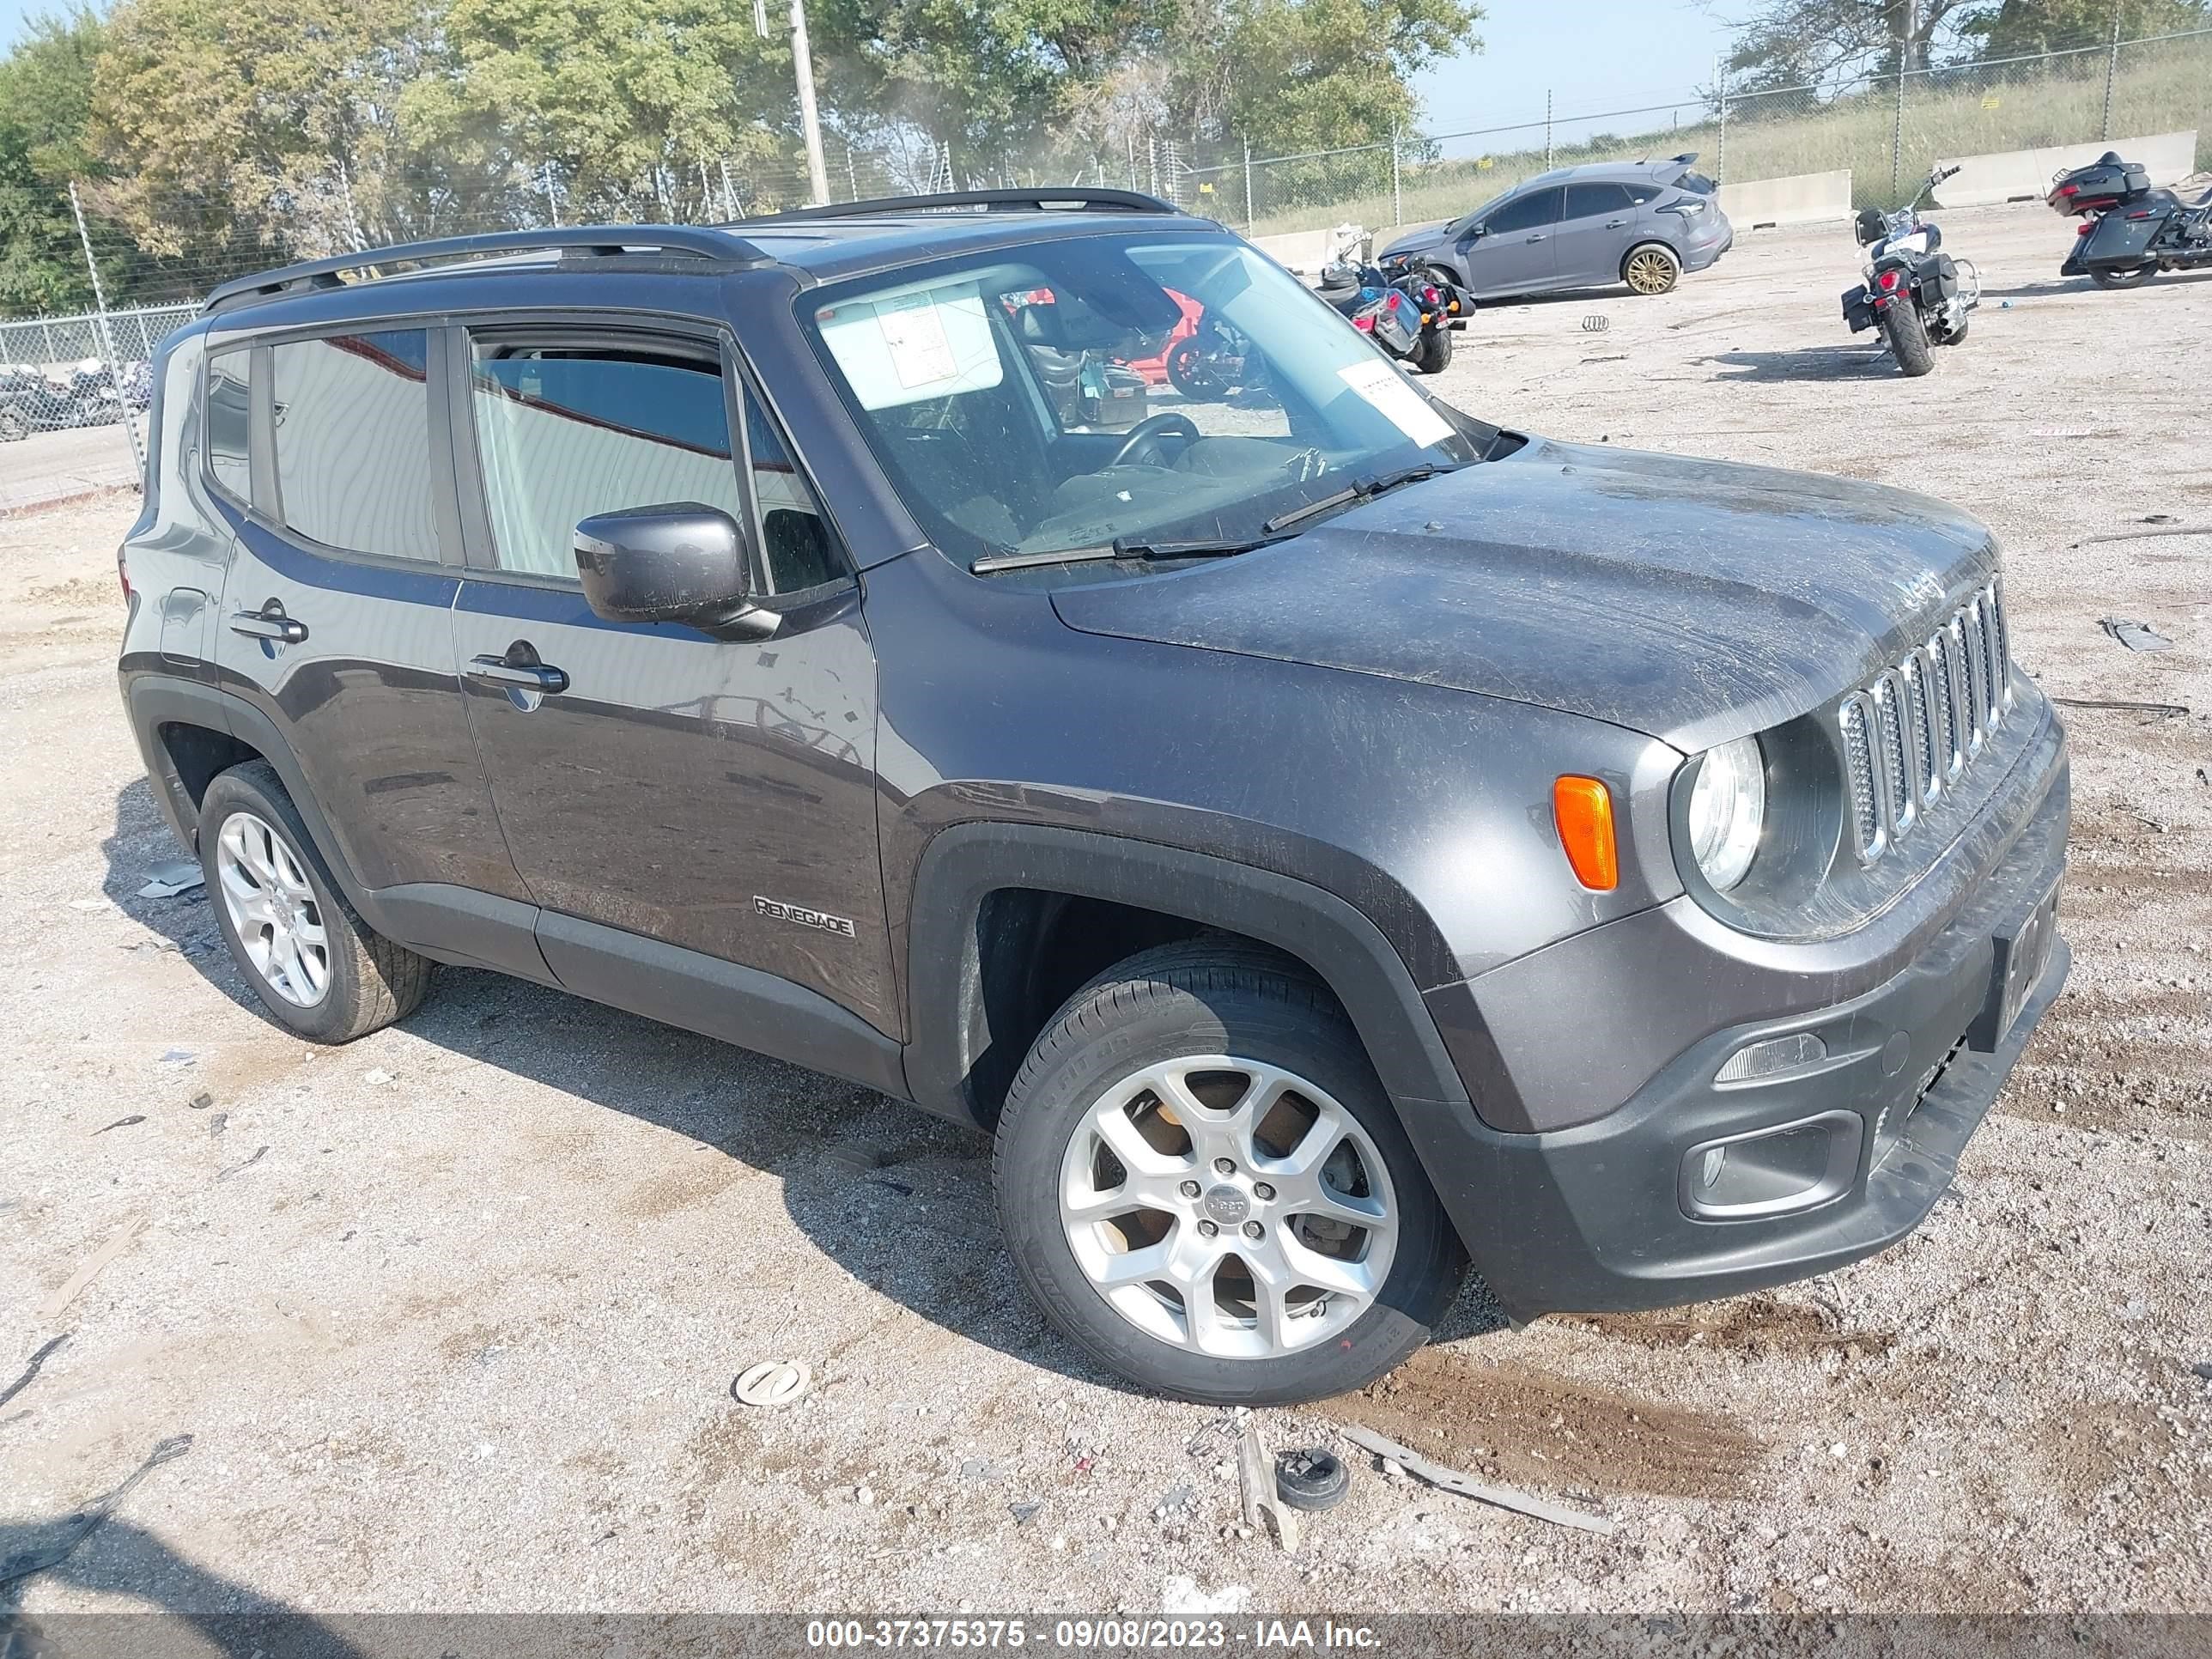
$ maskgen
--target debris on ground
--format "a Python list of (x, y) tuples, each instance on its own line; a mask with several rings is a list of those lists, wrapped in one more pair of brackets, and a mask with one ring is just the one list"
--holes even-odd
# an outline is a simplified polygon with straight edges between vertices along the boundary
[(171, 1048), (160, 1055), (160, 1063), (183, 1066), (193, 1063), (198, 1058), (196, 1052), (179, 1048)]
[(211, 1093), (203, 1091), (191, 1098), (187, 1103), (189, 1109), (204, 1110), (212, 1106), (213, 1099)]
[(1026, 1525), (1031, 1522), (1042, 1510), (1042, 1504), (1038, 1500), (1019, 1500), (1009, 1504), (1009, 1511), (1017, 1525)]
[(2212, 525), (2175, 525), (2169, 522), (2159, 524), (2157, 527), (2130, 532), (2121, 532), (2088, 537), (2071, 544), (2075, 547), (2133, 539), (2178, 536), (2212, 535)]
[(1482, 1485), (1461, 1472), (1431, 1461), (1370, 1430), (1351, 1425), (1342, 1430), (1346, 1438), (1383, 1458), (1395, 1462), (1408, 1473), (1431, 1485), (1480, 1501), (1556, 1524), (1609, 1536), (1616, 1530), (1613, 1522), (1553, 1504), (1512, 1489)]
[(40, 1317), (52, 1319), (64, 1310), (103, 1270), (128, 1249), (148, 1224), (146, 1218), (135, 1217), (127, 1221), (115, 1235), (92, 1254), (71, 1277), (40, 1308)]
[(270, 1149), (266, 1144), (257, 1149), (251, 1156), (239, 1163), (219, 1170), (215, 1178), (219, 1182), (228, 1179), (259, 1162)]
[(106, 1522), (138, 1483), (155, 1468), (185, 1455), (191, 1447), (193, 1437), (187, 1433), (160, 1441), (139, 1467), (114, 1490), (92, 1501), (73, 1515), (61, 1540), (43, 1549), (14, 1554), (0, 1561), (0, 1592), (61, 1564)]
[(134, 1114), (116, 1120), (93, 1132), (94, 1135), (102, 1134), (112, 1129), (131, 1127), (148, 1121), (144, 1114)]
[(1350, 1473), (1348, 1466), (1324, 1446), (1285, 1450), (1276, 1458), (1276, 1490), (1282, 1501), (1294, 1509), (1310, 1512), (1325, 1511), (1341, 1503), (1349, 1492)]
[(2148, 624), (2131, 619), (2108, 617), (2101, 619), (2100, 625), (2105, 632), (2131, 651), (2148, 653), (2160, 653), (2172, 649), (2173, 641), (2159, 633)]
[(1238, 1463), (1242, 1486), (1243, 1525), (1256, 1534), (1264, 1523), (1272, 1523), (1279, 1546), (1285, 1553), (1296, 1553), (1300, 1541), (1297, 1510), (1279, 1502), (1273, 1465), (1255, 1419), (1246, 1417), (1238, 1444)]
[(372, 1068), (365, 1076), (363, 1081), (370, 1086), (385, 1086), (397, 1082), (395, 1075), (381, 1068)]
[(46, 1359), (69, 1340), (70, 1334), (65, 1333), (51, 1339), (33, 1354), (21, 1375), (3, 1390), (0, 1390), (0, 1407), (3, 1407), (27, 1388), (38, 1375)]
[(2048, 700), (2060, 706), (2074, 708), (2143, 712), (2162, 719), (2185, 718), (2192, 712), (2188, 706), (2160, 702), (2118, 700), (2081, 699), (2053, 696)]
[(204, 884), (204, 873), (201, 866), (191, 860), (175, 860), (155, 866), (149, 872), (149, 879), (136, 891), (138, 897), (156, 899), (172, 897)]
[(211, 1138), (218, 1138), (224, 1133), (229, 1116), (228, 1113), (218, 1112), (212, 1115), (208, 1122), (209, 1132)]
[(811, 1387), (811, 1370), (803, 1361), (772, 1360), (757, 1363), (740, 1373), (732, 1382), (730, 1393), (738, 1402), (753, 1407), (776, 1407), (792, 1403), (804, 1396)]

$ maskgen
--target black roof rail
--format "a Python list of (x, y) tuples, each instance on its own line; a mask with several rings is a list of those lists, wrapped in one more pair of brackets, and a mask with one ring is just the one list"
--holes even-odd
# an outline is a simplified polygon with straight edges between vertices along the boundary
[(222, 283), (211, 291), (203, 307), (203, 313), (285, 293), (339, 287), (341, 273), (479, 255), (557, 250), (592, 257), (611, 257), (636, 252), (671, 253), (731, 266), (773, 263), (767, 254), (727, 230), (696, 226), (637, 225), (612, 227), (582, 226), (478, 234), (397, 245), (305, 262)]
[(738, 224), (846, 218), (978, 206), (988, 211), (1028, 210), (1048, 211), (1061, 209), (1181, 215), (1182, 210), (1157, 198), (1137, 191), (1099, 186), (1054, 185), (1030, 188), (995, 188), (885, 198), (799, 208), (741, 220)]

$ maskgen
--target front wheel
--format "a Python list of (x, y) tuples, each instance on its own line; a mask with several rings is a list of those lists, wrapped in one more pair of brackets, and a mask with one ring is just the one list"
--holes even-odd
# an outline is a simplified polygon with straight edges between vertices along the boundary
[(1178, 343), (1168, 351), (1163, 366), (1171, 386), (1185, 398), (1196, 401), (1218, 400), (1227, 390), (1218, 376), (1212, 373), (1200, 341), (1194, 337)]
[(1408, 359), (1411, 367), (1419, 374), (1437, 374), (1449, 366), (1453, 356), (1453, 331), (1449, 327), (1437, 326), (1425, 331)]
[(1903, 376), (1910, 378), (1925, 375), (1933, 368), (1933, 356), (1924, 324), (1916, 307), (1902, 299), (1892, 303), (1882, 313), (1881, 328)]
[(1465, 1264), (1461, 1248), (1352, 1028), (1325, 989), (1288, 961), (1249, 947), (1200, 940), (1140, 952), (1077, 993), (1037, 1039), (1012, 1085), (997, 1131), (994, 1172), (1002, 1228), (1026, 1287), (1056, 1327), (1103, 1365), (1147, 1391), (1204, 1404), (1306, 1402), (1366, 1385), (1418, 1350), (1453, 1298)]
[(2092, 282), (2100, 289), (2110, 290), (2129, 289), (2142, 285), (2157, 269), (2155, 263), (2146, 263), (2131, 268), (2091, 267), (2089, 272)]

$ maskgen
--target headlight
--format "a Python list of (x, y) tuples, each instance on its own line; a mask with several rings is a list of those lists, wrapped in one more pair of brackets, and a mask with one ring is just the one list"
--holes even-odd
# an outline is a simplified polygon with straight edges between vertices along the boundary
[(1706, 880), (1718, 891), (1727, 891), (1744, 879), (1758, 848), (1765, 819), (1765, 758), (1757, 738), (1743, 738), (1717, 746), (1702, 757), (1688, 805), (1688, 830), (1692, 853)]

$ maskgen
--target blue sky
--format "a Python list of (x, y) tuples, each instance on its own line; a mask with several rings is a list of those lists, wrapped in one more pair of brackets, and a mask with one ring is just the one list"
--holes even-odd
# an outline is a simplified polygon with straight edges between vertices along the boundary
[[(1711, 83), (1715, 58), (1727, 48), (1727, 30), (1713, 10), (1694, 0), (1486, 0), (1485, 52), (1431, 70), (1417, 79), (1430, 131), (1445, 133), (1543, 120), (1547, 86), (1559, 118), (1680, 103), (1686, 122), (1695, 103), (1692, 88)], [(1570, 139), (1595, 130), (1648, 131), (1667, 122), (1662, 112), (1632, 121), (1562, 122), (1556, 136)], [(1478, 152), (1492, 145), (1472, 142), (1445, 148)]]
[[(1542, 119), (1546, 87), (1555, 89), (1558, 112), (1565, 116), (1689, 100), (1691, 88), (1709, 81), (1714, 56), (1723, 47), (1725, 30), (1712, 13), (1694, 0), (1487, 0), (1483, 54), (1437, 67), (1419, 79), (1431, 131), (1449, 131)], [(0, 0), (0, 41), (14, 42), (27, 17), (60, 8), (40, 0)]]

